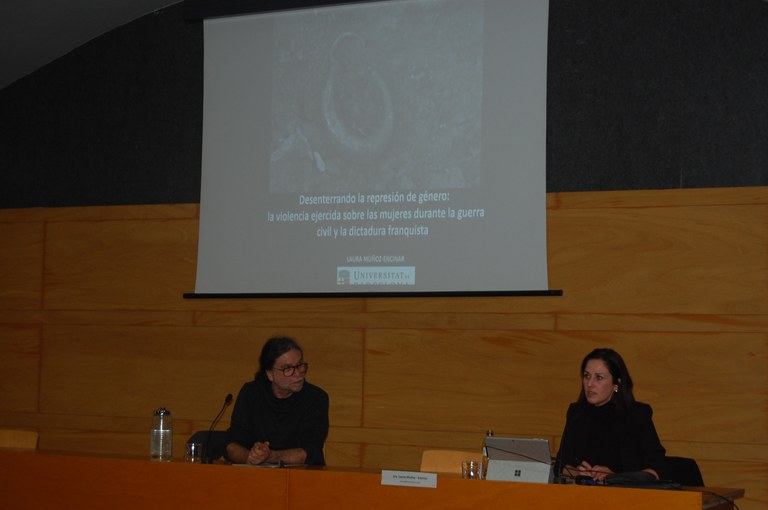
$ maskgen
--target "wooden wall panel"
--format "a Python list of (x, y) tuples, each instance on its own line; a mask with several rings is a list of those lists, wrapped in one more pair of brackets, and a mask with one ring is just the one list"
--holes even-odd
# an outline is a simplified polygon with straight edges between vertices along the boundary
[[(764, 271), (768, 258), (768, 207), (754, 207), (735, 205), (680, 207), (560, 210), (550, 213), (551, 229), (558, 240), (557, 248), (550, 250), (551, 287), (565, 289), (559, 309), (570, 312), (728, 314), (768, 314), (768, 303), (761, 299), (768, 283)], [(756, 212), (764, 221), (754, 221)]]
[[(178, 418), (205, 419), (207, 413), (215, 414), (228, 391), (233, 391), (240, 373), (244, 379), (252, 369), (254, 345), (233, 337), (235, 332), (216, 332), (190, 328), (50, 326), (44, 331), (41, 391), (41, 410), (48, 413), (90, 414), (104, 416), (150, 416), (154, 407), (167, 406)], [(207, 336), (208, 343), (216, 336), (232, 347), (232, 351), (207, 349), (202, 335)], [(220, 369), (222, 365), (231, 367), (227, 372)]]
[(389, 466), (384, 469), (405, 470), (413, 470), (417, 471), (420, 463), (422, 448), (415, 445), (382, 445), (373, 443), (365, 446), (364, 454), (361, 467), (368, 469), (381, 469), (381, 466)]
[(361, 467), (360, 463), (361, 455), (361, 443), (351, 444), (347, 444), (334, 442), (332, 432), (327, 442), (325, 455), (328, 465), (340, 467), (348, 467), (357, 468)]
[(703, 462), (702, 474), (706, 484), (718, 483), (722, 486), (734, 486), (747, 487), (745, 498), (737, 500), (738, 510), (753, 509), (765, 509), (768, 501), (768, 485), (765, 481), (766, 473), (768, 473), (768, 463), (764, 462), (747, 463), (741, 462), (708, 462)]
[(44, 224), (40, 222), (19, 222), (17, 223), (0, 223), (0, 239), (4, 240), (0, 245), (0, 309), (38, 309), (42, 296), (42, 279)]
[[(391, 330), (368, 334), (366, 362), (366, 426), (429, 429), (475, 430), (478, 434), (487, 429), (522, 435), (560, 435), (567, 405), (579, 392), (579, 365), (584, 355), (595, 346), (613, 347), (624, 353), (635, 381), (637, 398), (652, 403), (656, 411), (656, 423), (663, 437), (680, 440), (693, 436), (701, 440), (716, 442), (734, 441), (733, 431), (738, 430), (739, 442), (768, 443), (768, 415), (754, 417), (754, 409), (768, 408), (768, 397), (758, 392), (723, 392), (736, 379), (746, 388), (768, 387), (768, 339), (765, 334), (703, 334), (616, 332), (484, 332)], [(712, 355), (729, 362), (712, 366)], [(409, 413), (408, 409), (421, 409), (421, 414)], [(702, 412), (701, 402), (706, 402), (706, 412)]]
[(190, 309), (190, 303), (182, 298), (183, 293), (194, 289), (197, 234), (197, 221), (190, 219), (148, 221), (142, 220), (50, 223), (46, 238), (46, 257), (45, 308), (50, 309), (176, 309)]
[[(572, 368), (574, 357), (583, 355), (585, 345), (579, 341), (567, 342), (553, 333), (494, 331), (469, 332), (450, 330), (427, 331), (419, 330), (388, 330), (369, 333), (366, 339), (366, 426), (426, 430), (454, 430), (476, 433), (480, 439), (489, 428), (499, 433), (556, 435), (562, 431), (564, 410), (570, 398), (575, 394), (578, 382), (566, 376), (577, 371)], [(538, 363), (536, 359), (547, 359), (546, 364)], [(568, 351), (574, 354), (569, 360)]]
[[(0, 325), (0, 410), (8, 412), (26, 412), (33, 413), (38, 411), (39, 387), (38, 383), (39, 375), (40, 332), (38, 327), (26, 325)], [(5, 422), (0, 416), (0, 426)]]
[[(410, 313), (408, 307), (404, 305), (402, 311), (367, 313), (364, 306), (358, 306), (353, 300), (333, 300), (338, 306), (333, 308), (329, 305), (326, 312), (317, 312), (313, 310), (288, 312), (278, 311), (266, 313), (201, 312), (197, 314), (197, 325), (261, 326), (286, 325), (293, 327), (339, 327), (369, 329), (413, 328), (424, 329), (463, 329), (467, 330), (486, 329), (523, 329), (552, 330), (555, 325), (555, 314), (518, 314), (486, 313), (481, 315), (469, 313)], [(314, 299), (310, 301), (328, 302), (328, 299)], [(414, 298), (414, 303), (422, 300), (418, 298)], [(345, 302), (351, 306), (344, 309)]]
[[(264, 339), (277, 333), (273, 330), (230, 328), (182, 328), (61, 326), (45, 328), (41, 388), (41, 411), (47, 413), (137, 417), (150, 417), (154, 408), (164, 406), (172, 410), (175, 419), (206, 421), (213, 418), (228, 392), (236, 396), (243, 383), (252, 378), (258, 366), (258, 355)], [(332, 417), (335, 425), (356, 425), (360, 424), (362, 348), (361, 336), (353, 331), (329, 331), (302, 339), (307, 361), (313, 364), (307, 379), (327, 388), (333, 399)]]
[[(331, 428), (326, 450), (330, 465), (372, 468), (417, 469), (423, 448), (479, 449), (486, 428), (500, 435), (546, 437), (556, 451), (567, 405), (578, 394), (578, 363), (595, 346), (613, 346), (625, 355), (635, 378), (638, 398), (653, 404), (656, 424), (669, 453), (698, 458), (708, 484), (747, 487), (741, 509), (765, 508), (768, 498), (768, 188), (722, 189), (557, 194), (547, 196), (550, 286), (565, 291), (560, 297), (247, 299), (182, 299), (182, 293), (194, 291), (198, 206), (193, 205), (0, 210), (0, 424), (40, 431), (40, 448), (121, 454), (145, 454), (152, 409), (165, 404), (174, 414), (176, 455), (194, 430), (206, 429), (227, 395), (253, 376), (261, 343), (271, 334), (292, 334), (303, 343), (311, 366), (309, 380), (325, 388), (331, 396)], [(219, 427), (228, 425), (228, 412)]]
[(768, 330), (768, 315), (746, 315), (726, 314), (708, 315), (686, 314), (557, 314), (558, 329), (567, 330), (639, 331), (672, 332), (745, 332), (760, 333)]
[[(248, 299), (215, 299), (199, 298), (190, 300), (197, 311), (201, 321), (207, 321), (211, 324), (216, 324), (218, 320), (223, 324), (251, 324), (251, 322), (239, 322), (251, 320), (249, 313), (253, 312), (293, 314), (295, 321), (297, 317), (306, 315), (311, 321), (318, 320), (322, 321), (327, 315), (333, 320), (338, 320), (339, 316), (334, 316), (334, 312), (358, 312), (366, 309), (366, 300), (362, 298), (334, 299), (270, 298)], [(354, 320), (354, 314), (347, 316), (346, 320)], [(263, 320), (264, 316), (258, 318)]]

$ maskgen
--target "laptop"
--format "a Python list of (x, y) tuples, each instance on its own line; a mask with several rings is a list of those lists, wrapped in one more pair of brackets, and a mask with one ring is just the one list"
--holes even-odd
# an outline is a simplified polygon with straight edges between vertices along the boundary
[(484, 439), (483, 454), (489, 459), (486, 474), (486, 480), (513, 481), (535, 483), (552, 483), (554, 478), (553, 468), (549, 444), (548, 440), (536, 438), (518, 438), (489, 436)]

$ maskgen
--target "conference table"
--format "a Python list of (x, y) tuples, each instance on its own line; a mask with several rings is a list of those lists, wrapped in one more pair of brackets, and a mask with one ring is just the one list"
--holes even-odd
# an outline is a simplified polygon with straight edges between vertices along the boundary
[(19, 509), (65, 508), (70, 509), (114, 509), (167, 510), (171, 508), (269, 508), (273, 510), (310, 509), (314, 510), (407, 509), (434, 510), (508, 508), (542, 509), (565, 508), (572, 510), (602, 508), (688, 510), (733, 508), (716, 494), (730, 498), (742, 497), (745, 491), (739, 489), (663, 490), (506, 482), (463, 479), (455, 475), (437, 475), (435, 487), (382, 485), (382, 472), (358, 469), (297, 467), (275, 468), (176, 462), (153, 462), (145, 458), (121, 458), (93, 455), (0, 449), (0, 507)]

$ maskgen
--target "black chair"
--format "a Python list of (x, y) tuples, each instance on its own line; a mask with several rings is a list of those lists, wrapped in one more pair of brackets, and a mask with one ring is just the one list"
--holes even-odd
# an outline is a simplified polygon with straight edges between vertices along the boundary
[(226, 448), (227, 444), (226, 437), (226, 431), (214, 431), (202, 430), (194, 433), (186, 442), (203, 443), (203, 463), (209, 464), (219, 460), (223, 456), (226, 461)]
[(660, 478), (664, 480), (674, 481), (684, 486), (697, 487), (703, 487), (704, 483), (703, 478), (697, 463), (694, 459), (682, 457), (673, 457), (667, 456), (664, 461), (663, 473), (660, 473)]

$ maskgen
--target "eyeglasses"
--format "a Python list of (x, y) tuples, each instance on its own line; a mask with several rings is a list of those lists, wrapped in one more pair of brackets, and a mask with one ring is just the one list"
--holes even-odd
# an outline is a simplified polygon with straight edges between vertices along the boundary
[(298, 370), (299, 375), (304, 375), (308, 369), (308, 363), (303, 362), (298, 364), (284, 367), (280, 368), (273, 368), (272, 371), (278, 370), (282, 372), (284, 376), (289, 377), (293, 376)]

